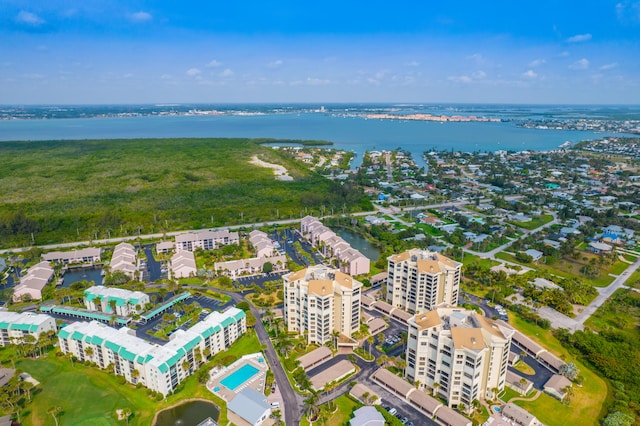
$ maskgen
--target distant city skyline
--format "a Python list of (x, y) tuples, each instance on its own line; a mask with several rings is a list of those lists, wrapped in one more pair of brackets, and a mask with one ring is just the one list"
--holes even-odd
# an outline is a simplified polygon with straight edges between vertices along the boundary
[(549, 1), (437, 2), (414, 1), (392, 3), (375, 0), (364, 3), (327, 0), (308, 4), (286, 0), (277, 2), (199, 2), (188, 4), (165, 1), (88, 1), (66, 0), (57, 2), (5, 0), (0, 5), (0, 104), (212, 103), (363, 102), (537, 103), (546, 104), (640, 104), (640, 0), (627, 0), (587, 2), (571, 0), (560, 2)]

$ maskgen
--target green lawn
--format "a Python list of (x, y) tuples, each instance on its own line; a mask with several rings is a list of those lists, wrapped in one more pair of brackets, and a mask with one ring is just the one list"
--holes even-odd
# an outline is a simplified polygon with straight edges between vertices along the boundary
[(226, 424), (226, 405), (197, 382), (196, 377), (192, 376), (183, 382), (184, 386), (182, 390), (162, 401), (157, 401), (149, 397), (145, 388), (137, 389), (129, 384), (121, 385), (117, 377), (102, 370), (77, 362), (72, 365), (68, 359), (56, 357), (53, 351), (41, 359), (24, 359), (16, 362), (16, 367), (29, 373), (40, 382), (40, 391), (36, 392), (31, 403), (22, 414), (22, 418), (24, 426), (55, 426), (54, 418), (46, 412), (50, 407), (57, 406), (62, 408), (62, 414), (58, 416), (61, 425), (87, 426), (118, 425), (125, 424), (116, 420), (115, 409), (130, 408), (133, 413), (129, 423), (133, 426), (149, 426), (156, 412), (190, 398), (200, 398), (212, 401), (223, 408), (221, 416), (221, 424)]
[(527, 222), (509, 222), (516, 226), (528, 230), (533, 230), (538, 228), (552, 221), (554, 216), (548, 214), (546, 215), (534, 216), (531, 221)]
[[(637, 339), (640, 335), (639, 327), (640, 323), (640, 293), (625, 289), (619, 289), (585, 322), (585, 326), (597, 331), (609, 329), (614, 329), (624, 333), (633, 339)], [(625, 300), (630, 300), (630, 302), (624, 303)]]
[[(323, 426), (341, 426), (349, 424), (349, 420), (352, 416), (352, 412), (363, 405), (347, 395), (342, 395), (335, 399), (335, 410), (331, 411), (327, 404), (320, 405), (320, 418), (312, 424), (314, 425)], [(309, 420), (304, 416), (301, 422), (301, 426), (310, 425)]]
[[(35, 394), (33, 401), (22, 414), (25, 426), (51, 426), (55, 424), (52, 416), (46, 413), (49, 407), (58, 406), (64, 411), (59, 420), (62, 425), (87, 426), (117, 425), (125, 423), (116, 421), (115, 409), (130, 408), (133, 414), (130, 420), (132, 426), (149, 426), (155, 413), (188, 398), (200, 398), (212, 401), (222, 408), (220, 424), (226, 424), (226, 404), (200, 384), (194, 374), (180, 384), (181, 390), (159, 402), (149, 397), (146, 388), (138, 389), (129, 384), (121, 385), (119, 378), (103, 370), (76, 362), (73, 366), (69, 360), (63, 357), (57, 358), (52, 350), (47, 356), (40, 359), (22, 359), (16, 362), (16, 367), (29, 373), (36, 379), (41, 382), (40, 391)], [(261, 351), (259, 342), (254, 332), (250, 331), (233, 344), (229, 350), (216, 355), (204, 368), (210, 368), (213, 364), (237, 358), (245, 354)], [(12, 353), (10, 348), (0, 350), (1, 358), (5, 364)]]
[(464, 258), (464, 262), (463, 260), (464, 265), (478, 264), (480, 266), (488, 268), (499, 265), (500, 262), (490, 259), (482, 258), (478, 256), (466, 253), (465, 252)]
[[(505, 252), (500, 252), (496, 254), (497, 258), (523, 265), (527, 267), (547, 272), (565, 278), (569, 278), (578, 277), (583, 281), (596, 287), (605, 287), (611, 284), (615, 278), (608, 274), (618, 275), (628, 267), (629, 265), (617, 259), (612, 265), (607, 264), (602, 267), (598, 276), (594, 278), (587, 278), (579, 271), (589, 260), (597, 255), (589, 253), (581, 253), (579, 259), (573, 259), (572, 257), (566, 256), (552, 264), (545, 264), (540, 262), (522, 263), (517, 261), (513, 255)], [(586, 262), (583, 257), (587, 258)]]
[(536, 401), (528, 402), (517, 401), (516, 404), (528, 410), (542, 422), (550, 426), (556, 425), (560, 426), (569, 425), (598, 425), (601, 417), (607, 411), (602, 408), (610, 398), (608, 383), (579, 361), (569, 355), (568, 351), (561, 344), (552, 334), (550, 330), (545, 330), (510, 313), (510, 323), (526, 335), (564, 360), (574, 362), (579, 369), (584, 379), (582, 387), (575, 387), (575, 392), (570, 406), (565, 405), (545, 394), (541, 395)]

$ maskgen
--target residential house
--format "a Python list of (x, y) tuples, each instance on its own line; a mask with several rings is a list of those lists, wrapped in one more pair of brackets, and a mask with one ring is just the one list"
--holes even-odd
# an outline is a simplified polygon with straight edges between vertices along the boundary
[(278, 256), (266, 257), (258, 257), (246, 259), (241, 259), (222, 262), (217, 262), (213, 265), (215, 270), (224, 275), (234, 278), (238, 276), (262, 273), (265, 263), (271, 263), (273, 270), (277, 272), (286, 269), (287, 256), (279, 255)]

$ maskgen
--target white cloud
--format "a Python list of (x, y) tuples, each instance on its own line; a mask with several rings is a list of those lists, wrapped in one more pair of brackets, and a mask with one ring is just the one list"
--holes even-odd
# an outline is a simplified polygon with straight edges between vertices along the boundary
[(163, 80), (169, 80), (173, 78), (172, 75), (168, 74), (163, 74), (159, 77)]
[(537, 73), (530, 69), (523, 73), (522, 76), (526, 78), (534, 79), (537, 77)]
[(322, 79), (309, 77), (308, 76), (307, 81), (308, 84), (313, 86), (326, 85), (330, 83), (330, 81), (326, 79)]
[(146, 22), (150, 21), (154, 18), (153, 17), (150, 13), (142, 11), (138, 11), (129, 15), (129, 19), (134, 22)]
[(590, 62), (585, 58), (583, 58), (573, 63), (569, 66), (570, 69), (577, 70), (584, 70), (589, 68)]
[(608, 70), (616, 68), (618, 65), (618, 63), (616, 62), (612, 63), (611, 63), (603, 65), (598, 69), (602, 70)]
[(231, 69), (227, 68), (217, 75), (220, 77), (225, 78), (233, 77), (234, 73)]
[(618, 2), (615, 7), (616, 14), (619, 21), (625, 24), (637, 24), (640, 20), (640, 1), (636, 1), (624, 0), (625, 1)]
[(569, 37), (566, 41), (570, 43), (584, 42), (592, 39), (592, 35), (588, 33), (584, 34), (580, 34)]
[(29, 25), (34, 26), (38, 26), (44, 23), (45, 21), (37, 15), (33, 13), (25, 11), (20, 11), (16, 17), (16, 21), (20, 23)]
[(570, 55), (571, 54), (567, 51), (564, 51), (560, 53), (559, 52), (558, 57), (569, 57)]
[(449, 76), (447, 79), (450, 81), (462, 83), (470, 83), (472, 82), (472, 78), (468, 76), (464, 75), (460, 76)]
[(529, 63), (529, 67), (534, 68), (538, 67), (546, 63), (546, 60), (544, 59), (535, 59)]
[(419, 62), (415, 61), (411, 61), (407, 63), (406, 66), (413, 67), (418, 67), (420, 65)]
[(196, 68), (191, 68), (186, 71), (186, 73), (187, 75), (193, 77), (200, 75), (201, 73), (200, 69)]
[(482, 54), (478, 53), (476, 53), (466, 57), (466, 59), (474, 61), (476, 64), (481, 65), (485, 62), (483, 57)]
[(479, 70), (472, 73), (472, 77), (475, 79), (484, 79), (487, 75), (484, 71), (480, 70)]
[(330, 84), (330, 81), (328, 80), (311, 77), (307, 77), (307, 79), (305, 80), (296, 80), (291, 82), (290, 85), (293, 86), (299, 86), (303, 85), (316, 86), (326, 85)]
[(214, 59), (205, 65), (205, 66), (209, 68), (214, 68), (219, 67), (223, 64), (222, 63)]
[(267, 64), (267, 67), (270, 68), (276, 68), (282, 65), (283, 63), (283, 61), (281, 60), (276, 60)]

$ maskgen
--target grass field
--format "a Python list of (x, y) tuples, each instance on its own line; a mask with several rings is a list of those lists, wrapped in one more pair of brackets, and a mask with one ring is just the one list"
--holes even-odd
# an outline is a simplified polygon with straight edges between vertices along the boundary
[(541, 395), (537, 400), (529, 402), (518, 401), (516, 404), (528, 410), (537, 417), (540, 421), (549, 426), (578, 425), (599, 425), (599, 419), (606, 413), (602, 406), (610, 399), (609, 388), (606, 381), (601, 378), (579, 361), (570, 356), (568, 352), (552, 334), (550, 330), (545, 330), (531, 323), (526, 322), (515, 315), (510, 314), (510, 323), (541, 345), (568, 362), (571, 361), (575, 363), (584, 379), (582, 387), (574, 387), (575, 393), (569, 406), (564, 405), (555, 399), (545, 394)]
[[(585, 326), (590, 328), (597, 332), (603, 330), (610, 329), (614, 329), (624, 333), (634, 340), (640, 338), (640, 293), (624, 289), (619, 289), (585, 322)], [(634, 302), (632, 303), (622, 303), (625, 297)]]
[[(600, 269), (598, 277), (592, 278), (587, 278), (579, 271), (589, 260), (597, 255), (589, 253), (581, 253), (580, 259), (573, 259), (572, 257), (566, 256), (552, 264), (547, 264), (536, 262), (525, 264), (517, 261), (513, 255), (503, 252), (495, 254), (497, 258), (520, 264), (535, 269), (546, 271), (552, 274), (566, 278), (578, 277), (583, 281), (596, 287), (605, 287), (611, 284), (615, 278), (608, 274), (618, 275), (626, 269), (629, 265), (617, 259), (612, 265), (606, 265)], [(584, 256), (587, 260), (582, 260)]]
[[(365, 199), (360, 192), (350, 192), (277, 151), (247, 139), (132, 139), (124, 140), (45, 141), (41, 142), (4, 142), (0, 147), (3, 166), (0, 170), (0, 184), (4, 190), (0, 204), (0, 238), (4, 247), (29, 245), (32, 232), (37, 244), (82, 240), (159, 232), (265, 221), (281, 218), (298, 217), (305, 207), (310, 214), (321, 206), (354, 209)], [(276, 181), (272, 170), (251, 164), (250, 159), (257, 154), (262, 160), (284, 166), (295, 181)], [(337, 185), (343, 189), (332, 190), (332, 185)]]
[[(352, 416), (353, 411), (362, 406), (362, 404), (356, 401), (347, 395), (342, 395), (334, 400), (335, 404), (335, 410), (331, 411), (326, 403), (320, 406), (320, 418), (312, 424), (314, 425), (331, 426), (338, 426), (349, 425), (349, 420)], [(305, 416), (301, 421), (301, 426), (310, 425), (309, 421)]]
[(554, 216), (546, 214), (548, 215), (534, 216), (532, 220), (528, 222), (509, 222), (516, 226), (528, 230), (536, 229), (543, 225), (552, 221)]

